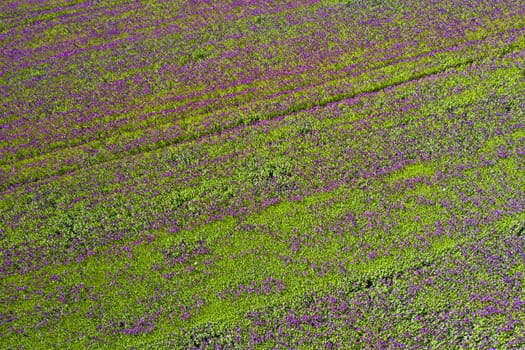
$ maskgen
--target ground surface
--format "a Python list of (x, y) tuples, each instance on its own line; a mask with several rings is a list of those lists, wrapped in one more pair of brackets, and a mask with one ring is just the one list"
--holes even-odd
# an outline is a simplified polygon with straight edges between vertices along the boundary
[(0, 15), (0, 348), (278, 348), (517, 348), (525, 346), (525, 10), (522, 1), (217, 1), (2, 2)]

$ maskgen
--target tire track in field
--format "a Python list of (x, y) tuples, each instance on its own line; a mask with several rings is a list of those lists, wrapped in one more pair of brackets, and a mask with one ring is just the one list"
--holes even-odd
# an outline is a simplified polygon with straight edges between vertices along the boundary
[(169, 147), (177, 145), (181, 145), (232, 131), (254, 126), (262, 120), (266, 120), (270, 122), (274, 120), (306, 111), (311, 109), (325, 106), (341, 102), (342, 100), (354, 98), (415, 82), (443, 73), (448, 70), (464, 67), (481, 62), (487, 59), (493, 59), (525, 50), (519, 46), (517, 50), (510, 50), (506, 47), (493, 56), (484, 55), (447, 65), (443, 67), (432, 67), (430, 72), (423, 72), (417, 73), (406, 79), (388, 84), (382, 84), (373, 88), (358, 92), (350, 92), (332, 96), (318, 101), (314, 101), (307, 105), (295, 105), (284, 111), (270, 115), (265, 115), (259, 119), (250, 122), (246, 124), (241, 121), (221, 130), (206, 130), (195, 136), (190, 135), (162, 145), (158, 145), (152, 144), (152, 146), (142, 150), (132, 149), (130, 151), (121, 153), (121, 156), (100, 161), (83, 167), (79, 165), (73, 169), (67, 170), (63, 169), (43, 177), (29, 180), (22, 180), (10, 182), (2, 179), (0, 183), (0, 190), (3, 194), (8, 188), (12, 189), (29, 184), (41, 183), (53, 177), (60, 177), (66, 175), (72, 175), (81, 171), (85, 171), (104, 164), (120, 161), (160, 150)]
[[(491, 38), (494, 39), (520, 29), (515, 28), (486, 35), (483, 38), (447, 46), (440, 48), (435, 51), (420, 52), (410, 56), (404, 57), (400, 54), (395, 58), (384, 59), (366, 70), (359, 72), (353, 72), (348, 76), (339, 76), (335, 78), (322, 81), (318, 83), (314, 83), (301, 87), (297, 92), (304, 92), (316, 88), (327, 86), (334, 82), (342, 82), (346, 79), (354, 77), (353, 74), (357, 73), (356, 77), (407, 62), (413, 62), (417, 60), (429, 57), (437, 53), (444, 53), (456, 48), (469, 47), (474, 43), (481, 44)], [(104, 125), (100, 124), (86, 124), (85, 127), (98, 127), (101, 131), (95, 137), (91, 138), (87, 135), (86, 139), (81, 138), (62, 146), (58, 146), (51, 149), (43, 149), (42, 152), (35, 155), (15, 157), (12, 161), (0, 161), (0, 166), (14, 166), (23, 161), (29, 161), (36, 158), (54, 154), (66, 150), (71, 150), (83, 146), (87, 146), (110, 136), (119, 129), (108, 129), (104, 130)], [(260, 102), (265, 100), (269, 96), (274, 95), (267, 91), (267, 95), (253, 99), (249, 102), (244, 101), (236, 102), (230, 106), (218, 106), (218, 111), (224, 111), (228, 112), (228, 109), (233, 107), (238, 108), (248, 106), (255, 102)], [(164, 127), (169, 127), (173, 123), (167, 123), (162, 119), (160, 124), (150, 122), (145, 127), (133, 127), (125, 132), (131, 134), (140, 129), (147, 132)], [(200, 111), (194, 115), (185, 115), (181, 121), (192, 117), (207, 116), (206, 111)], [(186, 104), (180, 105), (187, 110), (192, 106), (194, 96), (187, 99)], [(212, 101), (223, 98), (219, 92), (216, 96), (209, 97)], [(267, 119), (273, 113), (262, 113), (261, 119)], [(128, 112), (140, 111), (144, 104), (142, 104)], [(296, 91), (288, 89), (279, 92), (285, 94)], [(125, 115), (125, 111), (116, 111), (117, 116)], [(297, 102), (295, 106), (290, 106), (290, 109), (295, 109), (302, 104)], [(184, 135), (181, 139), (170, 143), (173, 144), (184, 141)], [(159, 111), (154, 113), (162, 115), (165, 111)], [(279, 111), (278, 114), (286, 114), (286, 111)], [(149, 149), (155, 149), (154, 142)], [(301, 108), (301, 111), (310, 107), (307, 107)], [(197, 97), (206, 97), (204, 94)], [(132, 119), (127, 121), (127, 123), (132, 122)], [(141, 118), (138, 115), (133, 118)], [(192, 136), (193, 139), (199, 136)], [(125, 124), (126, 127), (131, 124)], [(483, 58), (487, 56), (479, 56)], [(236, 126), (234, 125), (227, 128)]]

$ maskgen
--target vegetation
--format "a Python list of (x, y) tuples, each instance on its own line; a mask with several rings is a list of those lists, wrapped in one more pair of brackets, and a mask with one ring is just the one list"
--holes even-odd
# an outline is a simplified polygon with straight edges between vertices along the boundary
[(274, 1), (250, 2), (212, 1), (110, 1), (92, 3), (16, 2), (0, 6), (0, 349), (58, 348), (293, 349), (368, 348), (519, 348), (525, 346), (525, 70), (525, 10), (520, 1), (465, 2), (375, 1)]

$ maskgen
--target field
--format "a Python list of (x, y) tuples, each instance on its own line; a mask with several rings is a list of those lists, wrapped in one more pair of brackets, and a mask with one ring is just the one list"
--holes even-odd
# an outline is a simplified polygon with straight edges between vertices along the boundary
[(357, 0), (77, 1), (26, 1), (0, 2), (0, 349), (420, 349), (424, 348), (511, 349), (525, 348), (525, 6), (522, 0), (473, 1)]

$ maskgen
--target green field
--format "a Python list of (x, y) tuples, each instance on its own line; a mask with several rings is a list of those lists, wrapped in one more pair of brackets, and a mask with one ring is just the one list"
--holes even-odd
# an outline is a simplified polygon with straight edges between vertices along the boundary
[(525, 346), (525, 5), (519, 0), (418, 2), (413, 0), (201, 1), (49, 1), (0, 3), (0, 349), (402, 349), (517, 349)]

